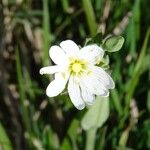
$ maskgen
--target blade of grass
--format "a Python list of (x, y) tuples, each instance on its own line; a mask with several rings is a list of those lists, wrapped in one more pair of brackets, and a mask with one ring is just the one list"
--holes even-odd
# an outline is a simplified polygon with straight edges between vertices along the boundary
[(29, 117), (28, 110), (27, 106), (25, 106), (25, 102), (26, 98), (25, 93), (24, 83), (24, 79), (22, 75), (22, 71), (21, 66), (20, 58), (18, 49), (16, 49), (16, 68), (18, 83), (19, 89), (20, 101), (22, 113), (23, 119), (23, 121), (28, 132), (32, 131), (31, 130), (30, 121)]
[[(147, 106), (149, 113), (150, 111), (150, 89), (148, 90), (147, 101)], [(150, 64), (149, 66), (148, 79), (150, 83)]]
[[(130, 102), (133, 95), (136, 87), (138, 83), (139, 78), (141, 74), (141, 68), (143, 64), (144, 59), (146, 51), (146, 49), (147, 47), (150, 34), (150, 27), (147, 31), (146, 36), (144, 40), (143, 46), (142, 47), (141, 52), (138, 59), (134, 70), (133, 75), (130, 81), (129, 82), (128, 87), (128, 91), (127, 91), (125, 99), (126, 99), (126, 109), (127, 109), (129, 108)], [(129, 112), (127, 110), (125, 111)]]
[(27, 92), (32, 100), (35, 100), (35, 94), (33, 88), (34, 87), (33, 84), (32, 80), (28, 71), (29, 70), (25, 70), (25, 72), (24, 76), (26, 81), (29, 81), (25, 83), (26, 85), (25, 84), (27, 91), (25, 92)]
[(61, 0), (61, 2), (64, 12), (68, 12), (69, 5), (69, 1), (67, 0)]
[(48, 5), (48, 0), (43, 0), (43, 37), (44, 41), (43, 46), (43, 55), (42, 60), (44, 65), (48, 65), (49, 59), (49, 55), (50, 39), (50, 17)]
[(140, 22), (139, 24), (140, 20), (140, 0), (136, 0), (134, 4), (132, 14), (134, 15), (132, 15), (128, 30), (127, 36), (127, 40), (130, 46), (130, 52), (134, 57), (135, 53), (137, 47), (136, 42), (139, 38), (140, 32)]
[[(4, 128), (0, 122), (0, 150), (11, 150), (13, 149), (11, 142)], [(2, 148), (3, 149), (1, 149), (1, 148)]]
[(92, 5), (91, 0), (82, 0), (84, 12), (85, 12), (86, 18), (90, 32), (90, 35), (93, 36), (96, 34), (97, 26), (96, 20), (94, 12)]
[(119, 95), (117, 91), (117, 90), (114, 89), (111, 93), (112, 98), (114, 106), (120, 117), (122, 114), (122, 108), (120, 100)]
[[(75, 12), (74, 13), (73, 15), (72, 13), (72, 17), (68, 17), (64, 20), (63, 20), (62, 24), (58, 27), (55, 33), (56, 37), (59, 36), (60, 33), (64, 30), (66, 30), (64, 29), (68, 27), (66, 26), (68, 26), (72, 23), (73, 19), (75, 19), (79, 16), (80, 16), (83, 11), (84, 10), (80, 9)], [(80, 26), (79, 27), (80, 29)]]

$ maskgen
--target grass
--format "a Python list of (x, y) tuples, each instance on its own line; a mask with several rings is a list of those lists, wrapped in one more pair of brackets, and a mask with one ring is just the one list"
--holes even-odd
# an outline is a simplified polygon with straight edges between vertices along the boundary
[[(150, 149), (150, 91), (149, 87), (150, 81), (150, 28), (149, 26), (150, 18), (149, 2), (140, 0), (82, 0), (80, 3), (72, 0), (43, 0), (29, 1), (2, 0), (0, 7), (1, 14), (0, 17), (0, 55), (2, 56), (0, 59), (1, 77), (0, 86), (1, 99), (0, 104), (0, 149), (5, 150), (49, 150), (53, 149), (68, 150), (72, 149), (76, 150), (80, 149), (93, 150), (113, 149), (122, 150), (133, 150)], [(49, 58), (49, 49), (51, 45), (56, 44), (66, 39), (71, 39), (82, 46), (85, 44), (86, 39), (95, 36), (99, 31), (103, 31), (103, 38), (113, 33), (121, 35), (125, 38), (125, 42), (123, 48), (119, 51), (115, 53), (107, 53), (110, 57), (110, 67), (116, 86), (111, 92), (109, 99), (109, 117), (107, 118), (107, 112), (103, 111), (101, 116), (96, 112), (92, 119), (86, 121), (90, 121), (97, 117), (102, 116), (108, 120), (100, 126), (98, 121), (96, 128), (88, 130), (84, 130), (82, 123), (84, 116), (89, 113), (87, 108), (82, 111), (76, 110), (68, 98), (64, 93), (53, 99), (47, 97), (45, 93), (46, 88), (53, 76), (43, 77), (39, 75), (39, 69), (43, 66), (53, 64)]]

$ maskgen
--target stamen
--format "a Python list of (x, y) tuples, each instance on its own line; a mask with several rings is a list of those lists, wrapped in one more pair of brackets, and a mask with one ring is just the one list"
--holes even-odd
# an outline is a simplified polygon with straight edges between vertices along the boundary
[(86, 68), (87, 64), (86, 62), (82, 60), (75, 59), (71, 58), (73, 59), (70, 59), (70, 64), (69, 68), (70, 72), (76, 75), (78, 75), (82, 73)]
[(75, 63), (72, 65), (72, 69), (75, 73), (79, 73), (82, 69), (82, 65), (79, 63)]

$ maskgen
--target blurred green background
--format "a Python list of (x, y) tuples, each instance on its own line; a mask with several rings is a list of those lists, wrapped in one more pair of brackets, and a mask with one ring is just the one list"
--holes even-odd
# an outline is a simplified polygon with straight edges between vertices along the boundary
[[(99, 150), (146, 150), (150, 149), (150, 42), (149, 38), (150, 34), (150, 0), (83, 0), (79, 1), (75, 0), (1, 0), (0, 3), (0, 150), (84, 150), (82, 149), (90, 150), (94, 149)], [(50, 81), (48, 77), (42, 77), (39, 73), (40, 68), (51, 63), (48, 52), (51, 45), (56, 44), (66, 39), (72, 39), (79, 45), (84, 46), (85, 40), (96, 35), (98, 32), (102, 32), (104, 38), (109, 34), (121, 35), (126, 39), (123, 48), (118, 52), (110, 54), (110, 66), (113, 78), (116, 84), (116, 88), (111, 91), (109, 101), (110, 113), (108, 119), (101, 127), (96, 129), (95, 135), (87, 130), (82, 130), (81, 121), (87, 110), (79, 111), (72, 105), (71, 101), (62, 94), (54, 99), (50, 99), (45, 95), (45, 90)], [(103, 111), (99, 111), (103, 115), (108, 112)]]

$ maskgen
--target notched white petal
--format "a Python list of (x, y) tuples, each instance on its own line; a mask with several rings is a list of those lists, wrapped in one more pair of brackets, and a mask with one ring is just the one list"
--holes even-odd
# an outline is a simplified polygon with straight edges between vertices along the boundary
[(64, 90), (68, 79), (66, 78), (64, 79), (59, 72), (56, 76), (55, 74), (55, 80), (52, 81), (48, 86), (46, 90), (46, 92), (47, 96), (52, 97), (54, 97), (58, 95)]
[(48, 86), (46, 90), (46, 95), (49, 97), (54, 97), (58, 95), (62, 92), (65, 87), (61, 85), (61, 87), (59, 84), (57, 80), (53, 80)]
[(68, 56), (74, 56), (78, 54), (79, 50), (79, 48), (76, 43), (71, 40), (64, 40), (66, 41), (62, 41), (60, 44), (61, 47), (65, 52)]
[(80, 58), (86, 59), (86, 60), (92, 64), (98, 64), (103, 57), (104, 55), (104, 50), (102, 48), (95, 44), (91, 45), (90, 45), (83, 47), (80, 51), (80, 55), (79, 53)]
[(71, 100), (74, 105), (77, 109), (82, 110), (85, 106), (85, 104), (82, 98), (81, 97), (81, 92), (79, 87), (79, 83), (78, 85), (77, 82), (76, 83), (74, 77), (71, 76), (69, 80), (68, 87), (68, 92)]
[(107, 90), (98, 80), (93, 74), (92, 74), (88, 76), (84, 75), (82, 78), (82, 80), (86, 87), (92, 94), (97, 95), (104, 95), (105, 94)]
[(39, 70), (41, 71), (39, 71), (41, 75), (46, 74), (53, 74), (62, 70), (61, 67), (57, 66), (47, 66), (49, 67), (44, 67)]
[(91, 69), (94, 74), (94, 76), (98, 78), (98, 79), (106, 88), (110, 89), (114, 89), (115, 85), (115, 84), (113, 80), (108, 73), (101, 68), (102, 67), (93, 66)]
[(81, 110), (85, 108), (85, 104), (79, 104), (75, 106), (78, 110)]
[(95, 97), (88, 89), (83, 83), (82, 80), (80, 82), (81, 94), (84, 101), (87, 105), (92, 105), (95, 101)]
[(115, 84), (113, 80), (107, 72), (107, 74), (109, 78), (109, 82), (110, 80), (109, 85), (109, 89), (114, 89), (115, 88)]
[(52, 59), (55, 64), (62, 64), (66, 63), (67, 59), (67, 57), (65, 53), (60, 47), (55, 45), (56, 46), (52, 46), (49, 51), (50, 58)]
[(108, 97), (109, 95), (109, 91), (108, 90), (104, 92), (105, 93), (100, 96), (104, 97)]

